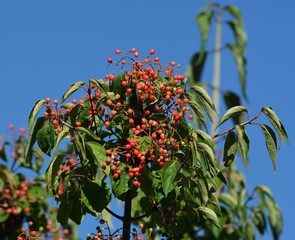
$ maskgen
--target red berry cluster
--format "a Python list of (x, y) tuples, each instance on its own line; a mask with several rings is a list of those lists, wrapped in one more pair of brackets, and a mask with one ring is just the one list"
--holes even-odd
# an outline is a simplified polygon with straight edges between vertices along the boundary
[[(161, 63), (159, 57), (152, 57), (156, 52), (152, 49), (145, 58), (141, 59), (137, 50), (133, 48), (125, 53), (118, 49), (114, 52), (122, 57), (116, 62), (111, 58), (106, 59), (109, 65), (114, 65), (112, 73), (106, 74), (105, 79), (92, 82), (84, 88), (86, 95), (79, 100), (73, 99), (72, 102), (59, 108), (57, 100), (52, 101), (46, 97), (46, 110), (44, 114), (51, 122), (58, 134), (65, 127), (73, 129), (84, 126), (98, 136), (103, 132), (108, 131), (116, 144), (108, 147), (108, 144), (104, 144), (108, 149), (106, 162), (102, 164), (103, 168), (110, 167), (113, 179), (119, 179), (123, 171), (127, 172), (130, 178), (134, 179), (134, 186), (139, 187), (142, 173), (146, 167), (163, 167), (179, 149), (181, 144), (188, 139), (177, 132), (177, 127), (185, 117), (190, 119), (194, 116), (190, 113), (189, 100), (185, 92), (184, 75), (178, 74), (180, 65), (172, 61), (165, 65)], [(119, 128), (125, 132), (126, 138), (121, 140), (116, 133)], [(80, 108), (74, 116), (73, 109)], [(118, 75), (114, 74), (118, 69), (122, 69)], [(123, 71), (128, 65), (131, 70)]]

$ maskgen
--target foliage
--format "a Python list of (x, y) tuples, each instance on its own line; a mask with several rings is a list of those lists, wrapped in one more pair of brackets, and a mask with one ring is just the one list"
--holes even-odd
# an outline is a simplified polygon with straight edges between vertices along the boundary
[[(27, 143), (25, 130), (21, 127), (17, 133), (13, 125), (9, 125), (9, 133), (5, 138), (1, 137), (0, 157), (2, 161), (0, 165), (0, 239), (17, 239), (18, 236), (22, 236), (22, 239), (29, 239), (44, 236), (51, 236), (56, 238), (61, 235), (59, 228), (54, 216), (55, 208), (50, 206), (48, 202), (50, 195), (46, 189), (44, 177), (40, 173), (44, 158), (42, 152), (38, 149), (34, 147), (28, 159), (30, 159), (30, 164), (25, 163), (24, 157), (24, 153)], [(28, 179), (26, 169), (31, 170), (31, 175), (35, 175), (35, 179)], [(29, 229), (23, 227), (24, 222), (28, 225)], [(10, 151), (10, 155), (7, 155), (8, 151)]]
[[(209, 95), (200, 84), (189, 85), (184, 76), (178, 73), (179, 66), (173, 61), (165, 65), (159, 62), (159, 57), (151, 57), (156, 52), (152, 49), (146, 58), (141, 59), (135, 48), (125, 53), (115, 50), (121, 56), (119, 60), (113, 63), (113, 59), (109, 57), (108, 62), (114, 65), (113, 72), (105, 76), (105, 80), (99, 79), (90, 79), (88, 83), (81, 81), (71, 85), (62, 98), (62, 102), (48, 98), (38, 101), (32, 109), (29, 119), (31, 135), (30, 146), (37, 142), (42, 151), (48, 155), (54, 150), (54, 155), (46, 171), (46, 180), (48, 188), (59, 203), (57, 219), (65, 228), (69, 219), (79, 224), (86, 213), (97, 217), (101, 216), (103, 209), (123, 221), (123, 239), (130, 239), (130, 223), (137, 221), (145, 222), (145, 226), (165, 234), (168, 238), (179, 239), (200, 236), (200, 231), (205, 229), (205, 235), (217, 239), (227, 239), (245, 236), (251, 237), (255, 236), (255, 226), (263, 234), (266, 226), (265, 213), (268, 213), (270, 225), (276, 234), (280, 234), (280, 213), (268, 189), (263, 186), (256, 188), (250, 196), (246, 196), (245, 182), (241, 173), (235, 171), (233, 162), (237, 151), (246, 162), (248, 154), (250, 141), (246, 132), (246, 126), (253, 123), (262, 113), (266, 114), (274, 128), (260, 124), (275, 168), (276, 156), (276, 143), (275, 132), (284, 139), (288, 139), (283, 126), (272, 109), (266, 106), (254, 117), (212, 137), (201, 129), (207, 129), (206, 113), (210, 120), (215, 107)], [(245, 106), (233, 106), (221, 117), (218, 126), (247, 110)], [(119, 216), (108, 208), (112, 197), (125, 202), (124, 216)], [(215, 138), (225, 136), (224, 155), (224, 166), (217, 160)], [(59, 143), (69, 138), (72, 151), (58, 151)], [(260, 196), (261, 201), (257, 206), (247, 205), (255, 192)], [(79, 100), (74, 99), (70, 102), (64, 103), (78, 89), (84, 93)], [(191, 123), (193, 118), (203, 127), (197, 130)], [(43, 116), (37, 117), (43, 106)], [(29, 147), (27, 155), (32, 151)], [(124, 69), (130, 66), (129, 70)]]
[[(233, 6), (220, 7), (216, 2), (205, 6), (198, 15), (196, 19), (201, 35), (200, 51), (194, 54), (186, 76), (181, 74), (180, 65), (172, 61), (164, 65), (153, 49), (143, 58), (134, 47), (125, 53), (117, 49), (118, 60), (106, 59), (113, 70), (102, 79), (91, 79), (87, 82), (81, 81), (72, 84), (59, 100), (47, 98), (37, 101), (30, 112), (28, 123), (30, 136), (27, 141), (23, 136), (14, 142), (14, 161), (9, 171), (5, 147), (9, 142), (4, 142), (0, 152), (0, 157), (7, 165), (0, 165), (0, 188), (1, 195), (0, 221), (5, 230), (12, 219), (20, 230), (24, 220), (32, 222), (29, 233), (26, 229), (21, 229), (20, 239), (34, 238), (36, 233), (33, 229), (49, 235), (48, 222), (48, 194), (52, 195), (58, 204), (56, 219), (66, 229), (71, 227), (70, 223), (80, 224), (87, 213), (99, 219), (101, 226), (97, 227), (95, 233), (87, 235), (87, 239), (141, 239), (144, 234), (149, 240), (160, 236), (169, 239), (255, 239), (257, 232), (263, 235), (269, 226), (274, 239), (278, 239), (282, 230), (282, 218), (280, 210), (269, 188), (262, 185), (257, 186), (251, 191), (247, 190), (245, 177), (236, 167), (237, 158), (241, 158), (244, 164), (248, 166), (248, 155), (250, 148), (250, 141), (246, 129), (251, 126), (260, 128), (265, 139), (266, 147), (275, 171), (276, 167), (277, 150), (288, 137), (283, 124), (271, 107), (262, 107), (254, 117), (250, 117), (238, 94), (231, 91), (221, 91), (218, 86), (202, 83), (202, 74), (207, 60), (211, 52), (217, 60), (223, 48), (230, 50), (236, 62), (242, 97), (246, 100), (246, 62), (245, 53), (247, 41), (242, 17), (238, 9)], [(209, 31), (215, 21), (218, 30), (224, 22), (233, 31), (234, 41), (212, 51), (207, 50)], [(29, 181), (15, 171), (14, 165), (34, 170), (38, 175), (43, 165), (43, 156), (40, 151), (51, 157), (46, 169), (44, 178), (39, 175), (35, 181)], [(122, 221), (123, 226), (112, 232), (107, 222), (101, 217), (107, 213)], [(113, 198), (124, 203), (124, 212), (122, 216), (112, 210), (110, 205)], [(218, 120), (219, 102), (215, 89), (222, 93), (227, 110)], [(218, 128), (224, 125), (232, 120), (233, 126), (219, 133)], [(263, 114), (270, 123), (261, 123), (256, 120)], [(216, 46), (220, 46), (221, 37), (217, 30)], [(221, 21), (225, 14), (231, 18), (226, 21)], [(45, 178), (48, 193), (42, 186)], [(221, 67), (216, 60), (215, 71)], [(136, 224), (139, 228), (131, 229), (131, 224)], [(212, 134), (208, 133), (209, 126), (213, 127)], [(209, 92), (210, 86), (213, 90), (212, 99)]]

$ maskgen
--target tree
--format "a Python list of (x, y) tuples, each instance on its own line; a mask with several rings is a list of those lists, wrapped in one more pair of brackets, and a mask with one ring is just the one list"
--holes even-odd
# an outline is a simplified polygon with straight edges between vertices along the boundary
[[(282, 229), (281, 213), (270, 190), (264, 186), (257, 186), (251, 193), (247, 193), (245, 178), (236, 168), (235, 159), (238, 154), (247, 165), (250, 142), (245, 129), (250, 125), (254, 125), (261, 129), (266, 141), (266, 146), (275, 170), (278, 135), (280, 147), (288, 137), (283, 125), (271, 107), (263, 107), (255, 116), (244, 119), (248, 109), (241, 104), (241, 99), (235, 92), (222, 92), (228, 109), (219, 120), (220, 66), (221, 49), (230, 49), (236, 61), (241, 84), (242, 96), (246, 99), (246, 64), (245, 57), (246, 37), (243, 27), (243, 23), (239, 10), (232, 6), (221, 7), (217, 4), (210, 4), (204, 7), (196, 19), (202, 35), (200, 51), (194, 55), (186, 77), (180, 73), (180, 66), (174, 62), (163, 64), (153, 49), (143, 58), (135, 48), (125, 52), (117, 49), (118, 60), (107, 59), (113, 70), (102, 79), (91, 79), (87, 82), (82, 81), (72, 84), (59, 101), (48, 98), (36, 102), (29, 116), (29, 124), (30, 138), (26, 144), (25, 163), (32, 167), (32, 157), (36, 144), (47, 155), (52, 157), (45, 174), (47, 188), (58, 203), (57, 220), (66, 229), (70, 220), (80, 225), (84, 215), (89, 214), (99, 218), (105, 212), (122, 221), (123, 226), (112, 233), (109, 228), (97, 227), (95, 235), (89, 235), (88, 239), (105, 239), (109, 237), (127, 239), (140, 239), (143, 233), (152, 239), (161, 234), (163, 238), (174, 239), (254, 239), (257, 231), (263, 235), (268, 224), (272, 230), (274, 239), (278, 239)], [(209, 93), (210, 85), (201, 82), (201, 75), (207, 58), (210, 52), (206, 50), (209, 28), (216, 20), (216, 42), (213, 53), (215, 60), (212, 100)], [(221, 48), (221, 19), (224, 13), (229, 14), (233, 19), (226, 22), (234, 32), (235, 42)], [(124, 212), (121, 216), (110, 208), (111, 198), (124, 202)], [(232, 119), (234, 126), (218, 133), (218, 127)], [(263, 113), (269, 119), (270, 125), (255, 122)], [(139, 225), (139, 229), (131, 230), (131, 223)], [(212, 121), (211, 136), (208, 132), (209, 126), (208, 121)], [(256, 194), (259, 200), (257, 204), (251, 201)], [(68, 144), (68, 148), (59, 147), (61, 142)], [(106, 222), (101, 218), (102, 226)], [(78, 96), (67, 102), (74, 95)]]

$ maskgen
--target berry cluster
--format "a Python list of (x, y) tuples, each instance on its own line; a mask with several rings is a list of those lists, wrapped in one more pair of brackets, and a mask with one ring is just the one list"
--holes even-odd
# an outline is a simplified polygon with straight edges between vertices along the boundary
[[(142, 173), (146, 167), (163, 167), (190, 137), (178, 132), (177, 127), (185, 118), (192, 119), (194, 115), (190, 114), (189, 99), (185, 92), (185, 76), (178, 74), (179, 65), (172, 61), (165, 65), (160, 62), (160, 57), (152, 57), (156, 50), (151, 50), (146, 58), (140, 60), (138, 51), (134, 48), (124, 54), (120, 49), (114, 52), (122, 57), (116, 62), (111, 58), (106, 59), (109, 65), (114, 65), (112, 73), (106, 74), (104, 80), (92, 80), (88, 86), (84, 88), (86, 95), (79, 100), (73, 99), (71, 103), (58, 106), (58, 100), (51, 101), (50, 98), (46, 98), (46, 110), (44, 114), (51, 122), (57, 133), (69, 128), (74, 131), (78, 127), (88, 128), (94, 135), (112, 138), (112, 144), (105, 144), (107, 157), (106, 161), (102, 164), (102, 168), (110, 167), (113, 179), (119, 179), (123, 171), (127, 172), (130, 178), (134, 178), (133, 185), (139, 187)], [(125, 71), (123, 70), (130, 65), (131, 70)], [(120, 73), (116, 75), (115, 72), (120, 68)]]

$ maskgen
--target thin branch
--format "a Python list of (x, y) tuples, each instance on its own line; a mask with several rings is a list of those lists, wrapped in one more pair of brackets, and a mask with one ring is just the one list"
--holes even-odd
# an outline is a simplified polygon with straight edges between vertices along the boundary
[[(238, 125), (243, 126), (249, 124), (253, 124), (253, 121), (257, 119), (260, 116), (261, 112), (261, 110), (258, 114), (251, 119), (248, 120)], [(222, 132), (217, 134), (212, 137), (214, 139), (230, 132), (234, 130), (235, 128), (236, 127), (232, 127)]]
[(140, 219), (144, 218), (150, 215), (153, 211), (157, 210), (157, 208), (155, 205), (151, 210), (146, 213), (142, 215), (137, 217), (131, 218), (131, 222), (136, 221)]
[(122, 221), (123, 221), (124, 218), (121, 216), (115, 213), (107, 207), (104, 208), (104, 209), (113, 216)]

